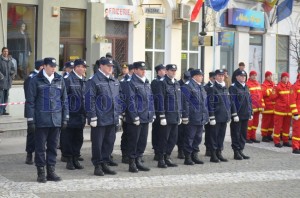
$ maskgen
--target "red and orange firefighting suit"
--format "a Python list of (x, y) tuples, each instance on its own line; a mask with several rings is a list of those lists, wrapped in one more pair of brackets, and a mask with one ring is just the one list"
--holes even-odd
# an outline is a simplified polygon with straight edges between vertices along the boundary
[[(293, 150), (299, 150), (300, 148), (300, 120), (293, 120), (293, 124), (292, 139), (292, 146)], [(295, 83), (292, 88), (293, 91), (298, 112), (300, 112), (300, 79), (298, 79)]]
[(259, 122), (259, 116), (260, 112), (262, 112), (265, 106), (260, 83), (256, 80), (252, 80), (250, 77), (249, 79), (246, 84), (247, 84), (248, 87), (250, 92), (252, 102), (253, 118), (253, 119), (248, 121), (248, 129), (247, 138), (248, 140), (252, 139), (256, 139), (256, 130), (258, 126)]
[(274, 94), (275, 103), (274, 116), (274, 133), (273, 138), (274, 144), (276, 144), (280, 143), (280, 138), (281, 132), (282, 130), (282, 139), (283, 143), (285, 143), (289, 141), (289, 132), (291, 120), (292, 115), (294, 115), (298, 114), (298, 111), (296, 107), (293, 90), (292, 91), (292, 86), (290, 82), (286, 83), (280, 82), (275, 88), (275, 90), (271, 93)]
[(271, 136), (273, 132), (274, 122), (274, 107), (275, 103), (274, 100), (274, 96), (272, 93), (272, 91), (275, 85), (273, 81), (271, 81), (265, 80), (261, 86), (262, 88), (262, 92), (264, 100), (265, 106), (264, 110), (262, 113), (261, 132), (262, 137), (264, 137)]

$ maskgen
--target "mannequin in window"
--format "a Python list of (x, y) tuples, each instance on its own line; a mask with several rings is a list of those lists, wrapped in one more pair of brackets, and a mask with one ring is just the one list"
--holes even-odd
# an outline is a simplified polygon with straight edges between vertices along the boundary
[(25, 79), (27, 77), (28, 73), (28, 61), (32, 51), (31, 50), (31, 46), (29, 37), (27, 32), (26, 31), (26, 24), (23, 22), (21, 22), (19, 28), (20, 26), (19, 31), (17, 31), (16, 39), (16, 43), (17, 57), (16, 57), (18, 60), (18, 75), (21, 79)]

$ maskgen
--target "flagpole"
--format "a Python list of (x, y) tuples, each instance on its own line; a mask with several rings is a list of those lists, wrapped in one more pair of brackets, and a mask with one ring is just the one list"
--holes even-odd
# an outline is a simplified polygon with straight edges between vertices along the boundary
[[(200, 18), (200, 22), (202, 22), (201, 33), (200, 31), (200, 36), (206, 36), (207, 33), (206, 33), (204, 29), (205, 29), (205, 3), (203, 3), (202, 8), (202, 21), (201, 20)], [(205, 57), (205, 47), (203, 44), (201, 47), (201, 69), (204, 73)]]

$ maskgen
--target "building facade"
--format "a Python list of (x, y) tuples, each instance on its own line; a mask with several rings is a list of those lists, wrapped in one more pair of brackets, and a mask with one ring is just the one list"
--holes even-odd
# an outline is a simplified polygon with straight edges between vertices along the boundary
[[(0, 0), (1, 10), (0, 18), (1, 22), (0, 41), (0, 46), (8, 46), (10, 53), (17, 61), (18, 74), (14, 83), (10, 97), (11, 102), (24, 101), (21, 83), (24, 76), (24, 71), (28, 72), (33, 69), (34, 60), (50, 56), (59, 60), (58, 70), (62, 70), (64, 62), (78, 58), (83, 58), (87, 60), (88, 65), (92, 66), (96, 60), (110, 51), (118, 63), (140, 61), (146, 61), (148, 67), (147, 76), (150, 80), (155, 77), (154, 66), (160, 64), (177, 64), (179, 71), (177, 75), (178, 80), (182, 73), (189, 68), (202, 68), (206, 74), (213, 70), (220, 68), (227, 68), (230, 74), (237, 68), (238, 62), (245, 62), (247, 71), (254, 70), (258, 71), (262, 82), (264, 72), (268, 70), (273, 72), (276, 81), (281, 72), (288, 71), (291, 75), (291, 81), (294, 82), (296, 78), (298, 65), (290, 49), (291, 43), (297, 40), (299, 34), (300, 7), (299, 3), (295, 2), (292, 15), (281, 22), (270, 25), (273, 12), (268, 15), (263, 12), (262, 3), (252, 0), (230, 0), (226, 8), (219, 12), (215, 12), (206, 7), (206, 25), (205, 30), (213, 39), (212, 46), (199, 47), (199, 34), (201, 30), (202, 20), (201, 11), (194, 22), (189, 22), (190, 14), (196, 2), (195, 0), (145, 0), (141, 1), (133, 0), (18, 0)], [(234, 8), (239, 8), (256, 12), (264, 18), (263, 28), (254, 28), (247, 24), (231, 26), (228, 22), (228, 11)], [(11, 106), (10, 111), (22, 116), (18, 107)], [(93, 75), (92, 67), (89, 67), (88, 75)], [(205, 51), (204, 57), (201, 57), (201, 51), (204, 47)], [(201, 66), (201, 60), (205, 63)], [(205, 75), (207, 81), (208, 75)]]

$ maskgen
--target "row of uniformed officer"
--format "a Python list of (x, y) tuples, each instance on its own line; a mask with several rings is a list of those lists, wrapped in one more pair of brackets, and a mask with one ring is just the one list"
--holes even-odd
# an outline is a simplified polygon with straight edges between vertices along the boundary
[(86, 82), (84, 75), (86, 71), (86, 61), (82, 59), (77, 59), (73, 62), (68, 63), (73, 66), (73, 70), (71, 70), (68, 74), (64, 76), (65, 83), (68, 96), (69, 110), (69, 119), (66, 130), (61, 132), (61, 147), (62, 155), (66, 157), (67, 161), (66, 168), (70, 170), (79, 169), (83, 169), (83, 166), (79, 163), (78, 159), (80, 156), (80, 152), (83, 142), (83, 130), (85, 126), (86, 120), (86, 115), (84, 105), (84, 94), (85, 90)]
[[(49, 57), (44, 59), (44, 68), (30, 80), (27, 98), (26, 99), (26, 109), (28, 125), (29, 130), (35, 131), (35, 164), (37, 168), (37, 175), (38, 173), (37, 182), (56, 181), (61, 181), (61, 178), (55, 174), (55, 168), (57, 152), (57, 147), (60, 130), (60, 128), (66, 128), (69, 116), (66, 87), (62, 76), (55, 72), (57, 64), (54, 58)], [(47, 176), (46, 178), (44, 166), (47, 168)]]
[(196, 69), (191, 71), (190, 70), (191, 78), (189, 81), (185, 83), (185, 85), (181, 87), (183, 96), (182, 123), (187, 125), (184, 136), (184, 151), (185, 159), (184, 164), (186, 165), (203, 164), (203, 161), (200, 160), (198, 156), (199, 151), (199, 146), (202, 140), (202, 133), (204, 124), (208, 122), (208, 112), (206, 104), (207, 97), (206, 92), (202, 84), (203, 78), (203, 74), (200, 69)]
[[(34, 128), (31, 128), (27, 127), (26, 147), (27, 156), (26, 157), (25, 163), (30, 165), (33, 164), (33, 156), (32, 154), (35, 150), (35, 145)], [(25, 79), (23, 89), (24, 87), (24, 91), (25, 99), (27, 101), (29, 89), (30, 80), (43, 69), (44, 64), (44, 60), (38, 60), (36, 61), (35, 62), (35, 67), (34, 71), (30, 72), (29, 76)], [(24, 113), (24, 117), (27, 118), (27, 112), (25, 112), (29, 109), (26, 107), (28, 104), (29, 103), (25, 103)]]
[(154, 110), (153, 97), (150, 84), (148, 80), (145, 75), (146, 73), (146, 63), (139, 61), (141, 62), (133, 62), (134, 73), (131, 78), (127, 80), (123, 94), (125, 94), (126, 100), (125, 99), (127, 108), (126, 107), (125, 117), (127, 124), (127, 135), (128, 140), (127, 149), (129, 160), (129, 171), (134, 173), (139, 171), (149, 171), (150, 169), (143, 164), (142, 160), (143, 154), (145, 150), (147, 142), (148, 132), (149, 123), (152, 123), (154, 119)]

